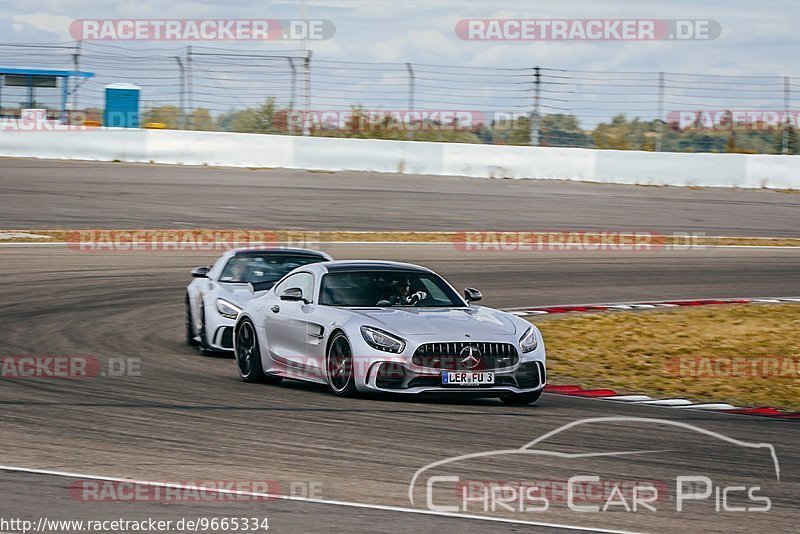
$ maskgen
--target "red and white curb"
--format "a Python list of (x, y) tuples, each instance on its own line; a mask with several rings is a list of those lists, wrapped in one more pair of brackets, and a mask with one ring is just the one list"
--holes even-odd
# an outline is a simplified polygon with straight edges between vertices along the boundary
[(800, 412), (783, 412), (777, 409), (769, 407), (739, 407), (726, 403), (695, 403), (687, 399), (680, 398), (654, 399), (646, 395), (621, 395), (610, 389), (587, 389), (574, 385), (549, 385), (544, 389), (547, 393), (620, 402), (638, 405), (656, 406), (680, 409), (690, 409), (733, 414), (759, 416), (793, 420), (800, 420)]
[[(646, 395), (627, 394), (623, 395), (611, 389), (585, 389), (576, 385), (547, 385), (545, 391), (549, 393), (619, 402), (631, 404), (718, 412), (722, 413), (757, 416), (793, 420), (800, 420), (800, 412), (784, 412), (772, 407), (738, 407), (727, 403), (717, 402), (696, 403), (688, 399), (680, 398), (655, 399)], [(521, 308), (506, 310), (520, 316), (560, 314), (575, 312), (579, 313), (653, 309), (662, 308), (733, 304), (755, 304), (800, 303), (800, 297), (776, 297), (772, 298), (704, 299), (625, 303), (571, 305)]]
[(800, 297), (775, 297), (771, 298), (736, 298), (679, 300), (601, 304), (586, 304), (517, 308), (507, 309), (506, 311), (519, 316), (558, 314), (573, 312), (631, 311), (661, 308), (733, 304), (760, 304), (783, 303), (800, 303)]

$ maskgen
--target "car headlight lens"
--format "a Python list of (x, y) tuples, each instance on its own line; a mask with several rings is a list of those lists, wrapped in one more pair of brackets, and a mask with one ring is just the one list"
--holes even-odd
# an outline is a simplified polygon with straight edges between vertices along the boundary
[(394, 353), (401, 353), (405, 347), (405, 341), (382, 330), (366, 326), (361, 326), (361, 332), (363, 337), (370, 346), (378, 350)]
[(523, 353), (527, 353), (532, 351), (536, 349), (538, 345), (538, 339), (535, 328), (531, 326), (519, 340), (521, 349)]
[(224, 317), (232, 319), (236, 319), (241, 311), (241, 308), (223, 299), (219, 298), (216, 302), (216, 307), (218, 312)]

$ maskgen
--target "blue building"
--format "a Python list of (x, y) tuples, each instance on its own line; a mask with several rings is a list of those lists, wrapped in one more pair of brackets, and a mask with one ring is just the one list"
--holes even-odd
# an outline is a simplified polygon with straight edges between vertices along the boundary
[(103, 125), (107, 127), (140, 128), (140, 88), (134, 84), (122, 83), (116, 83), (105, 86), (105, 107)]

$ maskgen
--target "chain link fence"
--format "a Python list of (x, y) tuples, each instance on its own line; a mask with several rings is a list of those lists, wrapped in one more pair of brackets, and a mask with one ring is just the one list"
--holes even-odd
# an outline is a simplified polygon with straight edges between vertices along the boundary
[[(1, 65), (94, 71), (95, 77), (69, 88), (71, 120), (101, 120), (105, 85), (122, 82), (137, 84), (141, 89), (143, 122), (150, 127), (302, 135), (315, 135), (545, 146), (666, 151), (796, 154), (800, 148), (796, 134), (798, 113), (792, 109), (792, 93), (800, 89), (797, 79), (772, 76), (734, 76), (659, 72), (628, 72), (573, 70), (543, 67), (491, 68), (405, 63), (371, 63), (322, 60), (295, 49), (271, 53), (214, 46), (184, 46), (135, 48), (111, 44), (81, 42), (52, 45), (0, 45)], [(0, 85), (0, 113), (9, 117), (27, 105), (24, 89)], [(58, 112), (57, 92), (37, 88), (35, 106)]]

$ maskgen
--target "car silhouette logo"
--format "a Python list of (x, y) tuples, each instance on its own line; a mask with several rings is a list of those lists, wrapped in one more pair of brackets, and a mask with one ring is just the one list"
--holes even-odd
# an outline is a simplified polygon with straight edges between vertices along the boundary
[(469, 345), (460, 350), (459, 357), (461, 358), (461, 362), (466, 368), (471, 369), (475, 368), (480, 362), (481, 352), (476, 346)]

